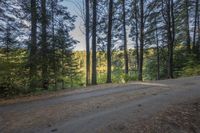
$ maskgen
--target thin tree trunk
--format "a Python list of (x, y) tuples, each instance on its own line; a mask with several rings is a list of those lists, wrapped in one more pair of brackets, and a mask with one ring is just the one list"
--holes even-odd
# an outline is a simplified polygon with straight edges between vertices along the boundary
[(160, 80), (160, 55), (159, 44), (159, 40), (158, 33), (157, 20), (155, 16), (155, 18), (156, 32), (156, 44), (157, 58), (157, 80)]
[(73, 86), (73, 79), (71, 74), (70, 76), (70, 83), (71, 89)]
[(140, 0), (140, 6), (141, 14), (140, 18), (141, 16), (140, 20), (141, 18), (140, 23), (141, 23), (140, 26), (140, 50), (139, 65), (139, 74), (138, 72), (139, 76), (138, 74), (138, 80), (141, 81), (143, 80), (143, 75), (142, 77), (143, 73), (143, 55), (144, 49), (143, 51), (144, 43), (144, 1), (142, 0)]
[(110, 0), (109, 7), (109, 15), (108, 28), (107, 43), (108, 41), (107, 48), (107, 83), (111, 83), (112, 82), (111, 75), (112, 71), (111, 73), (111, 65), (112, 59), (111, 55), (112, 56), (111, 52), (111, 48), (112, 44), (111, 46), (112, 40), (112, 23), (113, 9), (113, 0)]
[(96, 33), (97, 17), (97, 0), (93, 0), (93, 21), (92, 30), (93, 28), (92, 35), (92, 85), (96, 85), (97, 83), (97, 76), (96, 78), (97, 74), (96, 67), (97, 67), (96, 62)]
[(89, 28), (90, 24), (90, 20), (89, 22), (90, 17), (89, 14), (90, 16), (89, 12), (89, 8), (90, 10), (89, 5), (89, 0), (85, 0), (85, 4), (86, 8), (85, 11), (86, 9), (86, 20), (85, 24), (86, 28), (86, 85), (89, 85), (90, 83), (90, 36), (89, 38), (90, 32)]
[(173, 0), (168, 0), (167, 7), (167, 20), (168, 18), (167, 23), (168, 21), (167, 26), (168, 33), (167, 31), (168, 41), (168, 68), (167, 66), (168, 70), (168, 78), (173, 78), (173, 49), (174, 45), (175, 33), (175, 29), (174, 14), (174, 10), (173, 12), (174, 5)]
[(10, 27), (8, 22), (7, 20), (6, 26), (6, 30), (5, 33), (6, 31), (5, 42), (4, 42), (6, 46), (6, 61), (8, 65), (9, 63), (9, 59), (10, 47), (9, 46), (11, 42), (10, 43), (11, 34)]
[(124, 39), (124, 54), (125, 68), (125, 73), (127, 76), (129, 71), (128, 60), (128, 55), (127, 44), (127, 40), (126, 25), (126, 19), (125, 4), (125, 0), (122, 0), (123, 4), (123, 25)]
[(53, 53), (53, 66), (54, 76), (55, 84), (55, 88), (57, 88), (57, 73), (56, 60), (56, 56), (55, 41), (55, 35), (54, 20), (54, 14), (55, 4), (56, 4), (54, 0), (51, 0), (51, 13), (52, 17), (51, 15), (52, 23), (52, 39)]
[(198, 28), (197, 28), (198, 30), (197, 34), (198, 32), (198, 38), (196, 46), (196, 50), (197, 58), (200, 59), (200, 22), (199, 18), (200, 20), (199, 11), (198, 14), (198, 20), (197, 25), (198, 23)]
[(46, 30), (47, 26), (47, 22), (46, 7), (46, 0), (41, 0), (42, 14), (42, 84), (44, 89), (48, 89), (48, 62), (47, 51), (48, 53), (47, 48), (47, 32)]
[[(64, 54), (65, 52), (64, 47), (64, 43), (62, 40), (61, 48), (62, 46), (61, 55), (61, 66), (62, 66), (61, 71), (62, 77), (66, 76), (64, 74), (64, 65), (65, 67), (64, 62)], [(63, 78), (62, 79), (61, 83), (62, 81), (62, 89), (66, 88), (65, 87), (65, 82)], [(62, 28), (63, 30), (63, 25)]]
[[(6, 32), (5, 30), (6, 33), (5, 38), (5, 42), (4, 42), (6, 46), (6, 52), (5, 50), (6, 54), (6, 63), (9, 64), (10, 60), (9, 62), (10, 54), (10, 48), (11, 50), (10, 46), (12, 42), (10, 41), (11, 37), (11, 30), (7, 19), (6, 24)], [(8, 84), (6, 86), (8, 89), (10, 87), (11, 81), (11, 77), (12, 79), (10, 69), (8, 66), (8, 72), (5, 76), (7, 77), (5, 77)]]
[(175, 24), (174, 11), (174, 0), (171, 0), (171, 12), (172, 26), (172, 43), (174, 46), (175, 38)]
[(171, 11), (172, 25), (172, 29), (171, 27), (172, 31), (172, 38), (170, 50), (170, 78), (174, 78), (173, 72), (174, 70), (173, 71), (174, 63), (174, 57), (173, 59), (174, 54), (174, 50), (175, 36), (175, 25), (174, 10), (174, 0), (171, 0)]
[(37, 11), (36, 2), (35, 0), (31, 0), (31, 42), (29, 59), (30, 65), (29, 63), (30, 67), (29, 73), (30, 75), (30, 88), (33, 89), (36, 87), (34, 82), (37, 75), (36, 55), (37, 49), (37, 40), (36, 36), (37, 32)]
[(186, 21), (185, 19), (186, 33), (186, 45), (188, 53), (190, 53), (191, 49), (190, 44), (191, 43), (190, 40), (191, 42), (190, 36), (190, 32), (189, 19), (189, 1), (187, 0), (185, 0), (185, 5), (186, 15), (186, 19), (185, 17)]
[[(134, 7), (135, 5), (135, 17), (136, 25), (135, 23), (136, 33), (136, 55), (137, 69), (137, 74), (139, 74), (139, 46), (138, 42), (139, 38), (138, 25), (138, 17), (137, 13), (138, 11), (137, 4), (136, 1)], [(138, 77), (138, 79), (139, 79), (139, 78)]]
[(198, 10), (199, 7), (198, 3), (199, 5), (199, 0), (196, 0), (195, 5), (195, 16), (194, 27), (193, 40), (193, 52), (195, 52), (196, 46), (196, 38), (197, 26), (198, 12), (199, 8)]

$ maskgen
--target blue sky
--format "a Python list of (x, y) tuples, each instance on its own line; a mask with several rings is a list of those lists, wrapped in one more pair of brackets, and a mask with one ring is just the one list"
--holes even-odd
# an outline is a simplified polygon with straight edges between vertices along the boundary
[(84, 37), (85, 38), (83, 33), (82, 31), (84, 30), (83, 26), (83, 22), (80, 16), (80, 9), (78, 9), (74, 2), (78, 2), (78, 4), (81, 4), (82, 2), (82, 0), (64, 0), (63, 4), (67, 7), (68, 7), (69, 11), (74, 15), (78, 16), (76, 21), (75, 24), (76, 27), (74, 31), (71, 32), (71, 34), (76, 40), (80, 41), (79, 45), (78, 43), (75, 49), (76, 50), (85, 50), (85, 41)]

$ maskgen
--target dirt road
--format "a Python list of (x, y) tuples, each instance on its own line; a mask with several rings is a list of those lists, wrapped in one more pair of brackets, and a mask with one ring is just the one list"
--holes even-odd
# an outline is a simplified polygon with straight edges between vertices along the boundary
[(200, 77), (194, 77), (190, 78), (184, 78), (173, 80), (167, 80), (141, 83), (137, 82), (129, 83), (125, 85), (113, 86), (97, 89), (99, 88), (70, 92), (68, 92), (61, 96), (27, 102), (23, 102), (5, 105), (0, 105), (0, 132), (5, 133), (47, 133), (51, 132), (68, 133), (94, 133), (127, 132), (131, 130), (125, 130), (130, 123), (133, 125), (156, 114), (169, 108), (169, 107), (200, 98)]

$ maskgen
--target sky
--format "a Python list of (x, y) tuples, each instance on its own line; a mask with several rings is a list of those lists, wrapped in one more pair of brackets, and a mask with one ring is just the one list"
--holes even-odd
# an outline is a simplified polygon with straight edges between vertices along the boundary
[(63, 4), (67, 7), (68, 7), (68, 8), (71, 13), (72, 14), (77, 16), (76, 23), (75, 21), (75, 26), (76, 28), (70, 33), (74, 38), (75, 39), (79, 41), (81, 43), (78, 43), (75, 49), (76, 50), (85, 50), (85, 36), (82, 31), (84, 31), (84, 27), (83, 29), (84, 26), (83, 21), (80, 16), (80, 8), (77, 7), (77, 4), (80, 4), (81, 5), (82, 0), (64, 0)]
[[(74, 38), (75, 39), (79, 41), (81, 43), (78, 43), (75, 49), (76, 50), (83, 50), (87, 49), (85, 47), (85, 36), (83, 32), (84, 32), (84, 23), (81, 17), (80, 18), (81, 14), (80, 16), (81, 9), (80, 7), (76, 7), (78, 6), (76, 5), (83, 6), (83, 0), (64, 0), (64, 3), (63, 1), (64, 6), (68, 7), (68, 8), (71, 13), (72, 14), (77, 16), (76, 23), (75, 21), (75, 26), (76, 28), (70, 33)], [(132, 48), (132, 42), (130, 38), (128, 38), (128, 45), (127, 43), (128, 47), (128, 48)]]

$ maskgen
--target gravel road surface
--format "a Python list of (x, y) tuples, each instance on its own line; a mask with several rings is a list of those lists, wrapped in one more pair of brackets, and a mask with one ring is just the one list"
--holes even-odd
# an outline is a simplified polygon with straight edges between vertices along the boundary
[(122, 132), (133, 132), (135, 131), (127, 130), (129, 126), (149, 118), (160, 112), (168, 110), (168, 108), (173, 106), (200, 98), (200, 77), (192, 77), (190, 78), (184, 78), (172, 80), (167, 80), (151, 82), (146, 82), (142, 83), (138, 82), (133, 82), (122, 85), (116, 85), (98, 89), (99, 88), (91, 89), (93, 88), (77, 91), (77, 90), (65, 93), (64, 95), (28, 101), (18, 102), (10, 104), (0, 104), (0, 133), (48, 133), (52, 132), (65, 133), (99, 133)]

